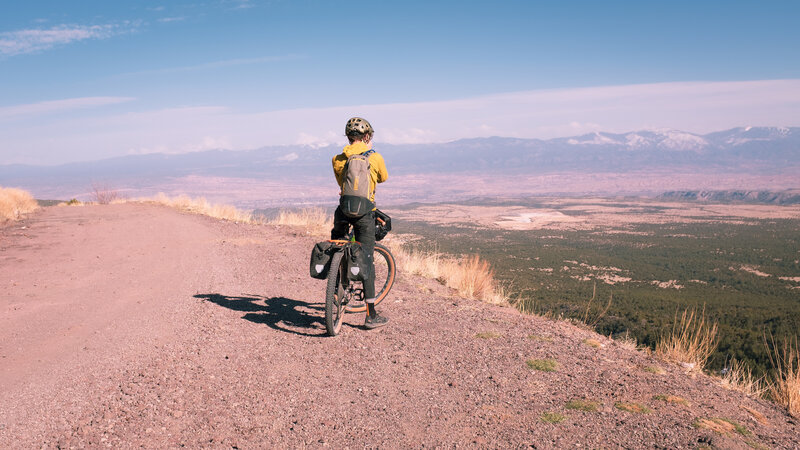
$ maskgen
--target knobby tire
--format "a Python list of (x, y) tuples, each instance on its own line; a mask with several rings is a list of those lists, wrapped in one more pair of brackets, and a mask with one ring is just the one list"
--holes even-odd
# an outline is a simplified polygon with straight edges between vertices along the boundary
[(325, 324), (328, 335), (333, 336), (337, 335), (341, 329), (342, 319), (345, 311), (341, 304), (344, 291), (342, 284), (342, 272), (341, 267), (344, 251), (337, 251), (332, 257), (327, 280), (325, 304)]
[[(375, 284), (376, 292), (376, 305), (380, 304), (387, 296), (394, 283), (396, 276), (396, 265), (395, 260), (389, 249), (376, 242), (374, 252), (374, 261), (376, 276)], [(346, 305), (346, 312), (351, 313), (357, 313), (366, 311), (366, 304), (362, 303), (357, 305)], [(383, 268), (379, 271), (378, 257), (386, 264), (385, 274)], [(331, 269), (335, 266), (332, 262)]]

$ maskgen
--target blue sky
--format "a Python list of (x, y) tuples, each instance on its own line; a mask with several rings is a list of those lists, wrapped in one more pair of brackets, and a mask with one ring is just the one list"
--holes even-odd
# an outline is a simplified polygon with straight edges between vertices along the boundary
[(800, 126), (800, 2), (670, 1), (505, 1), (374, 2), (219, 0), (176, 2), (42, 1), (16, 2), (2, 0), (0, 15), (0, 163), (50, 164), (150, 152), (186, 152), (213, 148), (246, 149), (268, 145), (342, 143), (342, 125), (351, 115), (365, 115), (377, 128), (376, 142), (432, 142), (491, 135), (546, 138), (600, 131), (622, 132), (642, 128), (677, 128), (700, 133), (744, 125)]

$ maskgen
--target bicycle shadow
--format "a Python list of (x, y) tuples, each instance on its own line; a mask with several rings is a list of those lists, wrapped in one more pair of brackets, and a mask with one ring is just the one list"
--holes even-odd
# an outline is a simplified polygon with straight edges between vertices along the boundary
[[(324, 318), (317, 314), (309, 313), (309, 311), (325, 311), (322, 307), (301, 301), (282, 297), (275, 297), (267, 298), (259, 295), (245, 296), (228, 296), (216, 293), (194, 295), (194, 298), (205, 300), (235, 311), (247, 312), (241, 318), (256, 323), (265, 324), (272, 329), (305, 336), (325, 336)], [(304, 329), (309, 330), (309, 332), (300, 331)], [(311, 332), (310, 330), (318, 330), (319, 332)]]

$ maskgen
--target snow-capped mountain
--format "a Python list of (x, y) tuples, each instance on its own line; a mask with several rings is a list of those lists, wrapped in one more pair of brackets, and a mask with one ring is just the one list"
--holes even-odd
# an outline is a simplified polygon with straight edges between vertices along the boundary
[(698, 151), (708, 147), (710, 143), (700, 135), (676, 130), (664, 129), (632, 132), (621, 134), (616, 134), (597, 132), (576, 137), (553, 140), (571, 145), (610, 145), (631, 150), (646, 148), (659, 148), (667, 150), (684, 151)]
[(780, 141), (789, 138), (794, 134), (796, 136), (797, 128), (773, 127), (751, 127), (747, 126), (709, 134), (709, 138), (714, 139), (717, 143), (733, 146), (738, 146), (753, 142), (765, 142)]
[[(797, 173), (800, 181), (800, 128), (743, 127), (702, 135), (676, 130), (645, 130), (619, 134), (599, 132), (578, 136), (545, 140), (495, 137), (467, 139), (447, 143), (404, 145), (377, 144), (376, 149), (383, 155), (393, 174), (478, 173), (506, 172), (532, 174), (560, 172), (604, 173), (674, 169), (686, 173), (703, 173), (709, 170), (752, 174)], [(61, 179), (85, 183), (93, 179), (160, 179), (193, 175), (209, 177), (236, 177), (261, 179), (330, 176), (330, 157), (340, 151), (340, 147), (283, 146), (244, 151), (216, 150), (183, 154), (154, 154), (129, 156), (105, 160), (48, 167), (16, 165), (0, 167), (0, 186), (24, 186), (39, 182), (59, 183)]]

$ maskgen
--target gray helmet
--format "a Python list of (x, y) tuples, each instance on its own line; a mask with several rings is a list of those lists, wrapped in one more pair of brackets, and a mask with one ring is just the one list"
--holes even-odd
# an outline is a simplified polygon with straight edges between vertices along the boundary
[(354, 117), (349, 119), (346, 125), (345, 132), (346, 136), (358, 135), (356, 136), (367, 135), (374, 135), (374, 130), (369, 122), (365, 119), (358, 117)]

